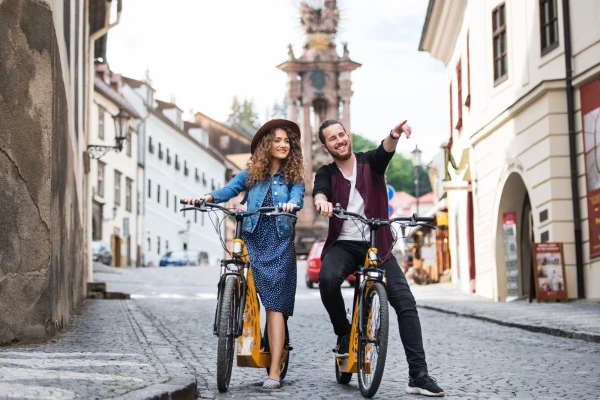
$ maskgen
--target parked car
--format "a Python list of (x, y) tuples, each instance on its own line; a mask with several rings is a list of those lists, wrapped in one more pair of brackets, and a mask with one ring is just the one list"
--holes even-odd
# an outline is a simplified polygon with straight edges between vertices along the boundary
[(404, 256), (404, 259), (401, 265), (402, 268), (405, 273), (413, 266), (413, 256), (408, 254)]
[(97, 240), (92, 242), (92, 255), (93, 261), (101, 262), (106, 265), (110, 265), (112, 260), (112, 252), (110, 246), (106, 242), (101, 240)]
[[(317, 241), (313, 246), (310, 251), (307, 260), (307, 266), (305, 280), (306, 284), (308, 288), (313, 288), (315, 283), (319, 283), (319, 274), (321, 266), (321, 256), (325, 241)], [(355, 282), (355, 277), (352, 273), (346, 277), (346, 281), (353, 287)]]
[(202, 251), (188, 250), (177, 250), (173, 251), (168, 251), (161, 259), (158, 266), (192, 266), (207, 265), (209, 264), (209, 260), (207, 252)]

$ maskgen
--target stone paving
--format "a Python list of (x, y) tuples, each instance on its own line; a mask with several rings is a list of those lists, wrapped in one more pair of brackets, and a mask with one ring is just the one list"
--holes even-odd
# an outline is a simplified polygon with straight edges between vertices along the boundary
[(591, 341), (600, 343), (600, 301), (540, 302), (524, 300), (520, 300), (507, 303), (503, 302), (493, 302), (476, 295), (470, 295), (462, 293), (452, 284), (436, 284), (423, 286), (411, 286), (420, 307), (491, 321), (509, 326), (513, 326), (560, 336)]
[[(88, 302), (83, 313), (55, 343), (4, 348), (0, 350), (0, 398), (127, 398), (136, 399), (151, 398), (164, 390), (193, 381), (202, 399), (306, 399), (361, 398), (355, 376), (349, 385), (335, 384), (332, 348), (335, 338), (316, 289), (310, 290), (302, 285), (304, 264), (300, 263), (295, 315), (290, 320), (289, 325), (293, 347), (289, 370), (283, 389), (268, 391), (260, 388), (266, 376), (266, 370), (234, 367), (230, 393), (219, 394), (216, 388), (216, 339), (212, 333), (218, 269), (213, 267), (133, 269), (98, 269), (95, 275), (97, 281), (107, 282), (108, 290), (132, 293), (132, 300), (96, 300)], [(600, 344), (537, 333), (427, 309), (419, 309), (430, 372), (445, 390), (448, 398), (478, 399), (600, 399)], [(407, 366), (398, 333), (397, 322), (393, 317), (390, 328), (390, 343), (384, 378), (376, 398), (424, 398), (403, 393), (407, 378)], [(343, 293), (348, 300), (352, 297), (352, 289), (346, 288)], [(415, 288), (418, 298), (424, 297), (419, 288)]]

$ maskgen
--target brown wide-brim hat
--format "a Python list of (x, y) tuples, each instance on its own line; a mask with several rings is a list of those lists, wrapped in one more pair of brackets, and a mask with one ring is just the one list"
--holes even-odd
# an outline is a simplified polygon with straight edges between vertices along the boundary
[(301, 134), (299, 126), (295, 123), (291, 121), (283, 119), (272, 119), (260, 127), (254, 136), (251, 143), (251, 154), (253, 154), (262, 138), (274, 128), (287, 127), (293, 132), (300, 138)]

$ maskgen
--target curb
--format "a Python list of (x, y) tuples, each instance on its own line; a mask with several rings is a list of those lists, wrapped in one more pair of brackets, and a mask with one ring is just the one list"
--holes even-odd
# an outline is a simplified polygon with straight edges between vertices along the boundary
[(112, 399), (129, 400), (189, 400), (198, 398), (197, 384), (196, 380), (174, 379), (166, 383), (154, 384), (141, 389), (132, 391), (121, 396), (116, 397)]
[(556, 328), (552, 328), (543, 326), (539, 326), (529, 325), (504, 321), (488, 317), (481, 316), (474, 314), (456, 312), (433, 306), (425, 305), (418, 305), (418, 307), (430, 310), (463, 317), (494, 323), (499, 325), (527, 330), (532, 332), (541, 333), (564, 338), (581, 340), (596, 343), (600, 343), (600, 334), (568, 331)]

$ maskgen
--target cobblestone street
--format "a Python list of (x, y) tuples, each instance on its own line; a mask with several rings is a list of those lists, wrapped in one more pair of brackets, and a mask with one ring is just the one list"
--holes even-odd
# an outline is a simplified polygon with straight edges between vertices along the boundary
[[(216, 368), (216, 340), (211, 329), (216, 293), (218, 268), (165, 268), (126, 270), (109, 269), (112, 273), (96, 273), (96, 280), (106, 281), (110, 290), (132, 293), (132, 303), (177, 350), (183, 367), (197, 375), (199, 392), (203, 398), (361, 398), (355, 376), (349, 386), (335, 384), (332, 348), (336, 341), (316, 289), (308, 289), (303, 285), (304, 263), (300, 262), (296, 309), (289, 323), (294, 348), (284, 389), (266, 392), (260, 387), (266, 375), (264, 369), (234, 368), (230, 393), (218, 394), (214, 377)], [(530, 398), (534, 399), (577, 398), (600, 399), (600, 345), (579, 340), (561, 338), (422, 309), (420, 313), (426, 351), (431, 375), (435, 376), (449, 398)], [(399, 337), (396, 319), (392, 319), (390, 330), (390, 344), (384, 379), (376, 398), (415, 397), (404, 393), (407, 377), (407, 366)], [(353, 289), (344, 288), (346, 299), (351, 298)]]

